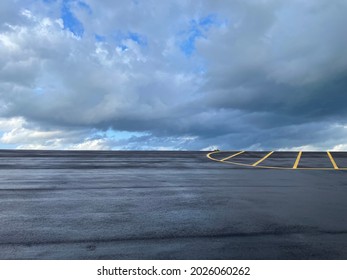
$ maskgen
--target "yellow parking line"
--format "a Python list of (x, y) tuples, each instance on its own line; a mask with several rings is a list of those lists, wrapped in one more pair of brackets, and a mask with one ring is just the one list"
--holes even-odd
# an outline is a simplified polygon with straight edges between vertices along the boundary
[(334, 168), (335, 169), (339, 169), (339, 168), (336, 163), (330, 152), (327, 152), (327, 153)]
[(234, 157), (240, 154), (244, 153), (244, 151), (239, 152), (237, 153), (222, 159), (220, 160), (223, 161), (224, 161)]
[(298, 155), (295, 162), (293, 166), (293, 169), (297, 169), (299, 163), (301, 158), (302, 152), (301, 150), (298, 154)]
[(288, 170), (294, 169), (297, 170), (340, 170), (347, 171), (347, 167), (338, 167), (335, 161), (330, 152), (326, 152), (333, 166), (328, 168), (324, 168), (315, 167), (317, 168), (303, 167), (298, 167), (299, 163), (300, 160), (303, 152), (299, 152), (295, 163), (293, 167), (279, 167), (273, 166), (257, 165), (271, 155), (273, 152), (270, 153), (263, 158), (257, 162), (251, 165), (252, 164), (247, 164), (230, 161), (226, 161), (226, 159), (234, 157), (240, 154), (245, 152), (246, 151), (239, 152), (228, 157), (222, 160), (217, 159), (212, 156), (212, 155), (221, 153), (221, 151), (214, 151), (207, 154), (206, 153), (206, 157), (214, 161), (219, 162), (236, 165), (241, 166), (254, 167), (266, 169)]
[(263, 161), (269, 157), (270, 155), (274, 153), (274, 151), (273, 151), (269, 153), (261, 159), (253, 164), (252, 165), (252, 166), (256, 166)]

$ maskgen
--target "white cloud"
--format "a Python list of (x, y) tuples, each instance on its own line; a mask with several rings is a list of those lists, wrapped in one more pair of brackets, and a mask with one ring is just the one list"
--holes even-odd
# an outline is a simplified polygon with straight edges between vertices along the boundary
[[(0, 138), (0, 143), (7, 144), (14, 144), (19, 149), (58, 149), (87, 150), (108, 149), (110, 148), (106, 143), (106, 139), (90, 139), (86, 138), (83, 141), (83, 137), (87, 137), (90, 132), (86, 131), (69, 132), (62, 130), (46, 130), (28, 123), (24, 118), (20, 117), (14, 118), (0, 118), (0, 131), (3, 132)], [(76, 142), (74, 145), (70, 144)]]
[(10, 130), (18, 128), (21, 128), (25, 123), (25, 122), (24, 118), (20, 117), (17, 117), (13, 118), (0, 118), (0, 130)]
[(23, 149), (60, 149), (64, 147), (64, 139), (66, 140), (68, 133), (63, 131), (55, 130), (46, 131), (28, 124), (24, 118), (20, 117), (14, 118), (0, 118), (0, 129), (3, 133), (0, 139), (0, 143), (7, 144), (15, 144), (18, 148)]
[(279, 151), (319, 151), (323, 150), (322, 147), (319, 147), (311, 145), (306, 145), (302, 146), (286, 148), (280, 148)]
[(211, 146), (206, 147), (200, 150), (203, 151), (210, 151), (219, 150), (219, 147), (215, 145), (211, 145)]
[(339, 144), (335, 146), (330, 150), (335, 151), (347, 151), (347, 144)]
[(84, 141), (84, 142), (69, 146), (68, 147), (67, 149), (72, 150), (109, 150), (110, 148), (107, 144), (105, 139), (100, 139), (88, 140), (88, 139)]

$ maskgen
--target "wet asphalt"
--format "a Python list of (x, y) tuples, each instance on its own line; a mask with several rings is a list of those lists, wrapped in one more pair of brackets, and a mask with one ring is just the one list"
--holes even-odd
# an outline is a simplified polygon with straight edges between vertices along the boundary
[[(101, 151), (95, 152), (51, 151), (4, 151), (0, 152), (0, 259), (347, 259), (347, 171), (337, 170), (279, 170), (254, 168), (216, 162), (206, 158), (206, 152), (124, 152)], [(298, 153), (274, 153), (263, 165), (292, 166)], [(324, 153), (304, 153), (301, 164), (305, 166), (332, 166)], [(252, 163), (267, 154), (253, 152), (236, 159), (244, 163)], [(347, 153), (333, 153), (336, 163), (347, 167)]]

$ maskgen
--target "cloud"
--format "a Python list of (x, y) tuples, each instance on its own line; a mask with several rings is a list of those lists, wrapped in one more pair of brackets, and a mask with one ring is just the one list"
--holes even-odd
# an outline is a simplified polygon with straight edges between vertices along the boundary
[[(222, 149), (291, 149), (301, 147), (328, 149), (345, 146), (345, 133), (347, 73), (346, 38), (344, 31), (347, 21), (344, 13), (347, 4), (344, 0), (290, 1), (273, 0), (255, 1), (196, 1), (180, 0), (172, 2), (144, 1), (23, 1), (3, 0), (0, 5), (0, 115), (3, 121), (1, 142), (12, 147), (72, 149), (199, 149), (217, 146)], [(130, 133), (129, 137), (117, 138), (124, 131)]]
[(3, 132), (0, 138), (0, 142), (6, 145), (15, 145), (19, 148), (24, 149), (66, 149), (70, 143), (77, 143), (71, 146), (76, 148), (85, 143), (79, 143), (80, 139), (88, 136), (90, 132), (81, 130), (79, 131), (69, 131), (54, 129), (56, 130), (45, 130), (28, 122), (22, 117), (16, 117), (12, 118), (0, 118), (0, 130)]
[(68, 149), (75, 150), (109, 150), (110, 148), (105, 142), (107, 141), (103, 139), (95, 139), (93, 140), (86, 140), (85, 142), (69, 146)]
[(334, 146), (332, 150), (333, 151), (346, 151), (347, 149), (347, 144), (340, 144), (335, 146)]

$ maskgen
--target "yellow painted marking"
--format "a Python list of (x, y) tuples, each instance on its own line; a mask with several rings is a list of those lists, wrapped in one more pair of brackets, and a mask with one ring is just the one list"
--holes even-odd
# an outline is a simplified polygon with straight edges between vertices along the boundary
[(256, 166), (266, 159), (272, 154), (275, 152), (273, 151), (269, 153), (261, 159), (253, 164), (252, 165), (252, 166)]
[(299, 163), (302, 155), (302, 151), (301, 150), (298, 154), (298, 155), (295, 162), (293, 166), (293, 169), (297, 169)]
[[(254, 167), (253, 165), (249, 164), (240, 163), (231, 161), (224, 161), (214, 158), (213, 155), (216, 154), (221, 153), (221, 151), (214, 151), (207, 154), (206, 153), (206, 157), (213, 161), (222, 163), (246, 167)], [(294, 170), (293, 168), (294, 167), (285, 167), (267, 166), (263, 166), (265, 165), (259, 166), (259, 165), (255, 167), (257, 168), (264, 169), (283, 170)], [(303, 167), (299, 167), (295, 169), (296, 170), (310, 170), (314, 171), (333, 170), (335, 169), (331, 167), (332, 168), (317, 168)], [(347, 171), (347, 167), (337, 167), (339, 168), (334, 170), (346, 171)]]
[(334, 168), (335, 169), (339, 169), (339, 168), (336, 163), (330, 152), (327, 152), (327, 153)]
[(237, 153), (222, 159), (221, 160), (221, 161), (225, 161), (236, 156), (241, 154), (245, 152), (243, 151)]

